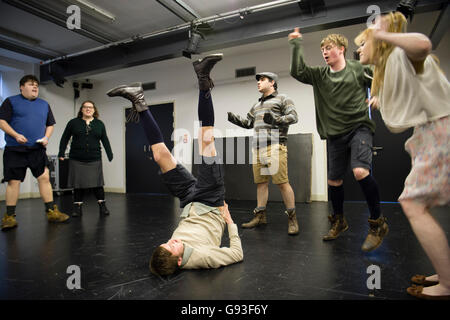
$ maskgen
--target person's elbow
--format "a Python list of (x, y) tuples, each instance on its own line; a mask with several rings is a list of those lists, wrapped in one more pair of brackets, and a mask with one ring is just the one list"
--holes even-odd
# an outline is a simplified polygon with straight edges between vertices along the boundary
[(240, 262), (243, 261), (244, 257), (244, 255), (242, 249), (237, 252), (236, 253), (236, 262)]
[(427, 56), (431, 53), (432, 49), (432, 43), (428, 37), (424, 36), (423, 36), (421, 40), (417, 42), (416, 47), (415, 59), (413, 60), (421, 61), (425, 60)]
[(290, 74), (293, 78), (297, 79), (298, 75), (298, 73), (297, 73), (295, 68), (291, 67), (290, 72)]
[(424, 37), (424, 39), (421, 43), (421, 50), (424, 56), (425, 57), (429, 55), (431, 53), (432, 49), (432, 43), (431, 41), (428, 37)]

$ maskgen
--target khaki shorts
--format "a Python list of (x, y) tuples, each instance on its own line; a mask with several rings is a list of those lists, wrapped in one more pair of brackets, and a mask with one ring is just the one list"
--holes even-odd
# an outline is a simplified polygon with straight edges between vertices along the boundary
[(275, 144), (259, 149), (253, 149), (252, 153), (253, 155), (253, 169), (254, 181), (256, 184), (268, 182), (270, 177), (272, 177), (272, 184), (281, 184), (289, 182), (287, 168), (287, 146), (280, 144)]

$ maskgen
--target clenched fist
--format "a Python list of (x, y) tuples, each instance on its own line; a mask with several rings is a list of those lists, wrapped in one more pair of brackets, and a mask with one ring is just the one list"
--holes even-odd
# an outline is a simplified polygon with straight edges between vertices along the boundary
[(300, 32), (300, 28), (298, 27), (296, 27), (293, 32), (288, 35), (288, 39), (291, 40), (297, 38), (301, 38), (302, 36), (302, 34)]

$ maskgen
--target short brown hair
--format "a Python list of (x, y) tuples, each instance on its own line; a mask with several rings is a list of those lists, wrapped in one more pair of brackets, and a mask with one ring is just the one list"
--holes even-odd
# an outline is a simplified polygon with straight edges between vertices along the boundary
[(79, 111), (77, 115), (78, 118), (82, 118), (83, 114), (82, 113), (82, 109), (85, 103), (91, 103), (94, 107), (94, 112), (93, 116), (94, 118), (98, 118), (99, 116), (99, 114), (94, 102), (89, 100), (85, 100), (81, 105)]
[(39, 87), (39, 81), (37, 77), (33, 75), (29, 74), (22, 77), (19, 82), (20, 86), (24, 86), (28, 81), (36, 82), (38, 85)]
[(340, 47), (344, 47), (344, 56), (345, 56), (348, 46), (348, 41), (346, 37), (340, 34), (330, 34), (323, 38), (320, 45), (321, 48), (328, 43), (332, 43), (337, 46)]
[(178, 257), (174, 255), (169, 251), (161, 246), (158, 246), (154, 251), (150, 260), (149, 267), (150, 265), (150, 270), (153, 274), (158, 275), (164, 276), (172, 274), (176, 272), (178, 268)]

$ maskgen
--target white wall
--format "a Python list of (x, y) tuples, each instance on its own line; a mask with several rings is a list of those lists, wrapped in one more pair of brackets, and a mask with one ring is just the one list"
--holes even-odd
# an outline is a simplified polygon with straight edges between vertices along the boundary
[[(260, 96), (256, 88), (256, 80), (252, 77), (238, 81), (234, 79), (234, 69), (246, 67), (256, 67), (257, 72), (270, 71), (279, 73), (279, 92), (288, 94), (294, 101), (299, 117), (299, 122), (291, 127), (288, 133), (313, 133), (312, 192), (312, 200), (327, 200), (326, 167), (326, 151), (325, 144), (319, 137), (316, 130), (315, 113), (312, 87), (298, 82), (289, 75), (290, 51), (286, 38), (216, 51), (224, 53), (224, 60), (217, 64), (212, 73), (216, 86), (213, 91), (213, 99), (215, 110), (216, 127), (223, 135), (227, 135), (226, 130), (240, 129), (227, 121), (227, 112), (229, 111), (245, 116), (252, 105)], [(103, 156), (103, 165), (105, 180), (105, 190), (115, 192), (125, 192), (125, 135), (124, 110), (132, 104), (119, 97), (111, 98), (106, 96), (106, 92), (113, 87), (138, 81), (144, 82), (157, 81), (157, 90), (145, 91), (148, 104), (158, 104), (168, 102), (174, 102), (175, 129), (185, 128), (193, 137), (194, 133), (194, 123), (197, 119), (198, 90), (196, 86), (196, 79), (192, 66), (192, 61), (185, 58), (178, 58), (170, 60), (104, 73), (89, 77), (94, 86), (92, 90), (82, 90), (76, 105), (76, 111), (84, 99), (92, 99), (96, 104), (100, 113), (100, 118), (105, 124), (114, 155), (114, 161), (108, 162), (105, 152)], [(74, 115), (74, 108), (72, 82), (67, 82), (64, 89), (57, 87), (53, 84), (41, 85), (40, 97), (50, 102), (57, 124), (48, 148), (48, 154), (57, 154), (59, 141), (66, 124)], [(352, 39), (366, 26), (359, 25), (305, 34), (305, 57), (308, 65), (324, 65), (319, 46), (321, 39), (329, 33), (341, 33), (348, 37), (350, 43), (347, 58), (352, 58), (352, 52), (356, 49)], [(450, 40), (448, 31), (435, 54), (440, 58), (442, 68), (448, 75), (450, 71), (449, 54)], [(436, 15), (425, 14), (414, 16), (414, 23), (420, 27), (426, 35), (430, 32)], [(182, 146), (187, 153), (187, 159), (191, 159), (192, 144), (187, 144)], [(233, 135), (252, 135), (252, 131), (242, 129)], [(417, 31), (417, 27), (413, 25), (410, 31)], [(4, 193), (4, 189), (0, 189), (0, 198)], [(28, 178), (32, 175), (29, 171)]]

